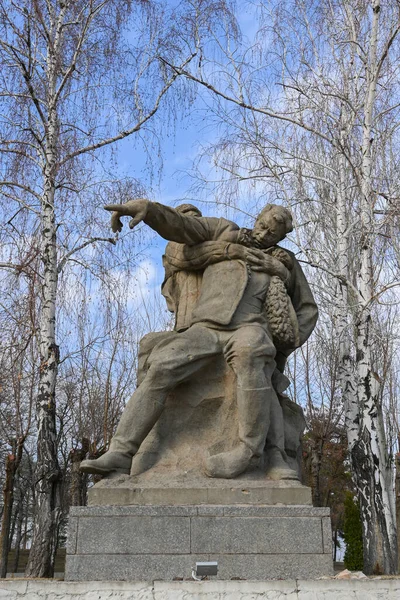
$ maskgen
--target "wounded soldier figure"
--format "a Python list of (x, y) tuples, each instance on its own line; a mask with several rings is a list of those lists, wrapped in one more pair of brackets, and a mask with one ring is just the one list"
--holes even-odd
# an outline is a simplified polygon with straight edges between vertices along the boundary
[[(187, 380), (219, 355), (223, 355), (236, 377), (236, 395), (239, 430), (237, 444), (233, 449), (208, 456), (204, 464), (204, 471), (209, 477), (234, 478), (244, 472), (263, 454), (267, 438), (278, 422), (271, 413), (282, 411), (272, 382), (277, 373), (282, 373), (287, 356), (306, 341), (314, 328), (318, 313), (313, 297), (300, 265), (292, 253), (276, 246), (293, 229), (291, 213), (283, 207), (269, 204), (261, 211), (252, 230), (241, 229), (234, 223), (223, 218), (202, 217), (198, 210), (173, 209), (160, 204), (142, 199), (105, 207), (113, 213), (111, 222), (113, 231), (121, 231), (121, 216), (131, 216), (130, 228), (143, 221), (169, 242), (165, 256), (166, 277), (162, 290), (176, 315), (176, 334), (163, 340), (154, 347), (148, 359), (149, 367), (144, 378), (127, 404), (108, 451), (98, 459), (82, 461), (80, 469), (85, 472), (106, 475), (114, 472), (130, 474), (132, 458), (161, 415), (168, 395), (178, 384)], [(198, 290), (190, 307), (179, 302), (179, 273), (183, 272), (202, 273), (197, 279)], [(297, 474), (286, 465), (284, 453), (278, 450), (272, 464), (281, 469), (284, 478), (296, 478)]]

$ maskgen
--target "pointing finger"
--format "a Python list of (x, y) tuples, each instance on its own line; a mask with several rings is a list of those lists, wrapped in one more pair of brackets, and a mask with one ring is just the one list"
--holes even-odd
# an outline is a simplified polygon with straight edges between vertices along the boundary
[(121, 231), (123, 226), (123, 225), (119, 217), (119, 214), (116, 212), (115, 211), (112, 215), (111, 220), (111, 227), (113, 232), (116, 233)]
[(105, 205), (104, 208), (105, 210), (113, 212), (115, 211), (119, 212), (123, 212), (123, 209), (124, 205), (122, 204), (113, 204), (111, 205)]

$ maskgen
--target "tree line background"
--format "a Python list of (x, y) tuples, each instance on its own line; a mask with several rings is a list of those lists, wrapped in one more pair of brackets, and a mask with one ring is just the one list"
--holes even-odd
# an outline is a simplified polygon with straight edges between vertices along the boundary
[[(288, 367), (292, 399), (302, 405), (308, 422), (303, 447), (304, 482), (312, 486), (314, 504), (332, 507), (334, 539), (342, 533), (346, 492), (350, 492), (360, 509), (365, 573), (395, 573), (398, 569), (398, 544), (396, 532), (395, 455), (399, 452), (400, 238), (399, 150), (400, 96), (400, 3), (394, 0), (291, 0), (251, 3), (200, 0), (173, 2), (101, 0), (0, 0), (0, 198), (3, 220), (0, 234), (1, 322), (0, 353), (0, 477), (3, 489), (0, 576), (17, 568), (19, 549), (30, 549), (26, 572), (29, 576), (53, 576), (56, 548), (63, 545), (69, 505), (85, 503), (87, 486), (94, 482), (78, 473), (79, 462), (84, 456), (96, 457), (106, 450), (124, 405), (134, 387), (138, 341), (146, 332), (168, 327), (169, 319), (160, 297), (146, 296), (135, 303), (134, 269), (147, 254), (153, 238), (144, 228), (112, 237), (102, 205), (156, 193), (158, 172), (162, 172), (163, 140), (177, 129), (181, 120), (189, 117), (200, 124), (185, 200), (197, 202), (207, 214), (226, 215), (248, 227), (266, 202), (282, 203), (293, 211), (296, 228), (288, 242), (305, 269), (321, 312), (314, 336), (293, 356)], [(124, 172), (119, 149), (122, 142), (140, 166), (132, 173)], [(14, 547), (13, 564), (6, 565), (9, 549)]]

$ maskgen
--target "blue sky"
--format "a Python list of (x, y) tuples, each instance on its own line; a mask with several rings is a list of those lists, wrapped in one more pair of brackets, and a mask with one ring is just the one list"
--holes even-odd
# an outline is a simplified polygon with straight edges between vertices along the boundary
[[(218, 138), (218, 132), (213, 125), (207, 122), (207, 114), (213, 98), (205, 89), (197, 86), (198, 96), (190, 109), (177, 115), (176, 122), (159, 137), (161, 156), (163, 164), (160, 177), (152, 179), (146, 168), (146, 160), (142, 143), (138, 142), (138, 138), (130, 137), (118, 143), (118, 149), (121, 170), (127, 174), (142, 181), (154, 200), (168, 204), (173, 206), (180, 203), (190, 201), (196, 204), (197, 199), (190, 195), (190, 189), (192, 181), (188, 173), (192, 167), (194, 160), (198, 155), (200, 145), (206, 145)], [(258, 29), (258, 24), (255, 15), (256, 8), (249, 2), (242, 0), (237, 6), (236, 16), (244, 39), (253, 39)], [(215, 208), (210, 210), (203, 204), (202, 209), (205, 214), (215, 214)], [(180, 0), (166, 0), (167, 4), (174, 7), (180, 4)], [(240, 219), (240, 213), (236, 214), (232, 212), (229, 218)], [(166, 98), (162, 101), (165, 105)]]
[[(159, 137), (161, 160), (155, 158), (155, 166), (153, 176), (147, 167), (144, 146), (139, 137), (127, 139), (119, 143), (117, 148), (120, 173), (140, 180), (148, 191), (148, 198), (173, 206), (186, 201), (197, 204), (206, 215), (224, 216), (237, 222), (241, 225), (245, 224), (241, 213), (232, 209), (205, 204), (191, 192), (192, 180), (189, 173), (198, 154), (200, 147), (216, 140), (219, 132), (207, 122), (208, 106), (212, 100), (209, 94), (203, 89), (199, 89), (199, 94), (190, 111), (179, 115), (174, 124)], [(150, 294), (161, 285), (165, 273), (160, 260), (167, 242), (155, 235), (151, 237), (152, 243), (146, 250), (146, 256), (138, 263), (136, 279), (139, 295), (145, 296)], [(257, 23), (253, 13), (247, 2), (243, 2), (237, 15), (244, 36), (252, 39), (257, 29)], [(176, 5), (177, 1), (169, 0), (169, 4)], [(207, 199), (207, 192), (204, 192), (203, 199)], [(162, 163), (162, 167), (158, 173), (158, 166)], [(212, 200), (211, 192), (208, 198)], [(247, 218), (246, 225), (250, 224)]]

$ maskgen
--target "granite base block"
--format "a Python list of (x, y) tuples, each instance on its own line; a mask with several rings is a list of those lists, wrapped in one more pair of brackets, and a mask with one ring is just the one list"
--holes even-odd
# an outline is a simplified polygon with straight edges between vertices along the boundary
[(77, 555), (68, 558), (65, 576), (65, 580), (69, 581), (108, 580), (112, 579), (121, 581), (160, 580), (167, 581), (191, 579), (191, 574), (196, 562), (209, 561), (218, 561), (218, 576), (214, 579), (227, 580), (251, 580), (286, 579), (293, 578), (293, 572), (302, 573), (310, 578), (319, 577), (323, 574), (332, 574), (332, 557), (327, 555), (271, 555), (247, 554), (229, 555), (223, 554), (201, 555), (192, 554), (188, 555), (181, 554), (173, 555), (123, 555), (108, 554), (104, 555)]
[(273, 481), (264, 478), (251, 478), (249, 473), (248, 478), (242, 477), (235, 480), (215, 479), (204, 477), (187, 477), (176, 480), (172, 477), (155, 476), (147, 481), (144, 476), (135, 477), (121, 476), (117, 479), (107, 478), (102, 480), (88, 491), (88, 506), (135, 505), (231, 505), (237, 504), (244, 505), (312, 505), (311, 488), (302, 485), (296, 481)]
[(329, 524), (329, 509), (307, 506), (227, 505), (171, 506), (137, 506), (123, 506), (75, 507), (71, 509), (65, 577), (70, 581), (99, 580), (169, 580), (190, 578), (195, 563), (199, 561), (219, 561), (218, 579), (241, 579), (256, 580), (286, 578), (306, 578), (331, 575), (333, 571), (331, 534)]

